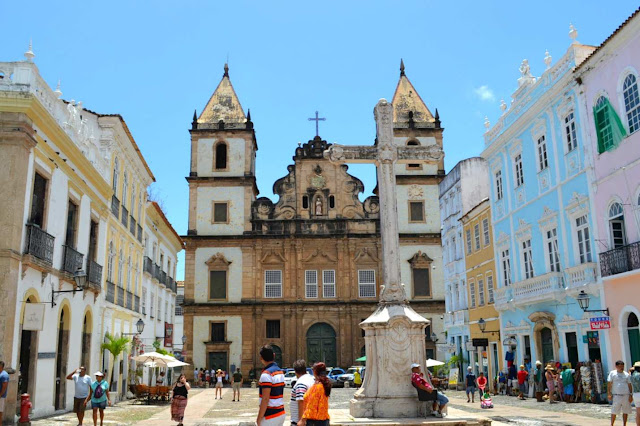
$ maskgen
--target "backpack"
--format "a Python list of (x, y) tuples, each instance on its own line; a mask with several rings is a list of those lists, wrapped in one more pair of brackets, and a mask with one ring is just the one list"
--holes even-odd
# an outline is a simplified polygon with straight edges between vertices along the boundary
[(96, 382), (96, 387), (94, 391), (94, 397), (95, 399), (99, 399), (103, 397), (104, 393), (104, 389), (101, 382), (100, 384), (99, 381), (97, 384)]

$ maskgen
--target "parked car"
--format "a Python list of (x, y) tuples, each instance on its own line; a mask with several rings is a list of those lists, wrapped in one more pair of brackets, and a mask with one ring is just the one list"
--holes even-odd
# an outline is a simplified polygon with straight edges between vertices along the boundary
[(346, 372), (343, 369), (339, 368), (333, 368), (329, 370), (327, 375), (332, 386), (335, 387), (338, 381), (338, 377)]
[(344, 386), (345, 382), (348, 382), (350, 386), (354, 386), (354, 373), (357, 371), (362, 369), (362, 367), (354, 366), (348, 368), (347, 372), (337, 377), (338, 384), (339, 387)]
[(288, 371), (290, 372), (286, 372), (284, 378), (285, 386), (289, 386), (292, 387), (296, 384), (297, 378), (295, 372), (296, 371)]

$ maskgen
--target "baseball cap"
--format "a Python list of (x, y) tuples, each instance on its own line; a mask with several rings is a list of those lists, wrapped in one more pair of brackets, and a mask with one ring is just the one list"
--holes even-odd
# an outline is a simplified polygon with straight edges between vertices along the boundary
[(98, 371), (93, 374), (96, 376), (100, 376), (104, 377), (105, 376), (102, 372)]
[(416, 363), (415, 364), (414, 362), (411, 366), (411, 369), (418, 367), (419, 369), (420, 365)]

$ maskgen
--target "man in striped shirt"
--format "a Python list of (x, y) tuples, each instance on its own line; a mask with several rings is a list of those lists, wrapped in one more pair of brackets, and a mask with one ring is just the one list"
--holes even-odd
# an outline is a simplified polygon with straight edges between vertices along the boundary
[(260, 358), (264, 368), (259, 380), (259, 395), (260, 399), (258, 416), (256, 420), (257, 426), (283, 426), (285, 418), (285, 413), (283, 401), (284, 381), (284, 374), (280, 367), (275, 363), (275, 355), (271, 346), (265, 344), (260, 351)]
[(314, 376), (308, 373), (306, 369), (306, 364), (305, 360), (298, 360), (294, 362), (293, 366), (297, 379), (296, 383), (293, 387), (291, 394), (290, 413), (290, 417), (291, 425), (294, 426), (298, 424), (300, 413), (304, 413), (304, 395), (307, 391), (315, 382)]

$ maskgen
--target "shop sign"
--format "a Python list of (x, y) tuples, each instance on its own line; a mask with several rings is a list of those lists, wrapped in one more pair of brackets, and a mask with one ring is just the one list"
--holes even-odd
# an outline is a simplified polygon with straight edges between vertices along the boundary
[(588, 331), (586, 336), (589, 347), (598, 347), (599, 343), (599, 332), (597, 331)]
[(590, 318), (590, 326), (591, 330), (597, 330), (610, 329), (611, 327), (610, 321), (610, 317), (606, 316), (602, 316), (604, 317), (594, 317)]
[(471, 341), (466, 341), (465, 343), (465, 347), (467, 351), (473, 351), (474, 349), (473, 342)]
[(473, 338), (472, 341), (472, 345), (475, 347), (488, 347), (488, 338)]
[(165, 329), (164, 346), (167, 347), (172, 347), (173, 324), (167, 323), (165, 321)]

